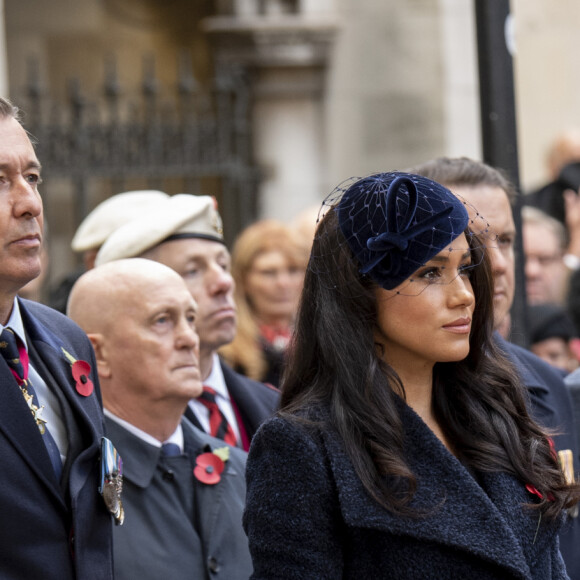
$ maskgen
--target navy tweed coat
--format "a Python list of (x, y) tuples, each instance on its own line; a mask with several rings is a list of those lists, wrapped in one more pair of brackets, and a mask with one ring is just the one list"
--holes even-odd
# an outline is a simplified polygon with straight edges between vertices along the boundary
[(412, 409), (400, 400), (400, 415), (403, 421), (407, 462), (417, 477), (418, 487), (412, 505), (428, 513), (418, 518), (395, 516), (376, 503), (363, 488), (336, 432), (329, 428), (307, 427), (276, 416), (264, 423), (254, 438), (247, 463), (247, 500), (244, 522), (254, 566), (253, 579), (410, 579), (456, 580), (511, 579), (568, 579), (559, 550), (558, 535), (559, 524), (540, 519), (537, 511), (524, 507), (535, 499), (518, 480), (504, 473), (477, 474), (478, 482), (445, 447)]

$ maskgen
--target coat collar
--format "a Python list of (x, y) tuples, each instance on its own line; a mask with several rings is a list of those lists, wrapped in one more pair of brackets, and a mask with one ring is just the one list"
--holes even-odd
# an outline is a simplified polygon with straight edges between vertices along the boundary
[(151, 445), (122, 427), (119, 423), (105, 416), (107, 435), (110, 438), (117, 449), (123, 461), (123, 477), (130, 481), (140, 488), (147, 488), (150, 484), (158, 464), (162, 448)]
[(522, 505), (534, 499), (516, 479), (504, 473), (481, 474), (480, 485), (460, 462), (443, 445), (415, 412), (402, 401), (398, 401), (405, 437), (405, 455), (409, 466), (417, 478), (418, 488), (411, 505), (425, 511), (427, 515), (414, 518), (397, 516), (380, 507), (365, 491), (352, 465), (336, 432), (325, 429), (322, 435), (330, 460), (330, 465), (337, 484), (340, 507), (346, 524), (357, 527), (380, 530), (399, 535), (407, 535), (422, 540), (446, 545), (498, 563), (517, 575), (526, 578), (531, 576), (529, 567), (533, 562), (532, 553), (541, 553), (544, 546), (552, 540), (558, 529), (556, 525), (538, 527), (538, 512), (529, 510)]
[[(149, 444), (128, 431), (115, 421), (107, 417), (105, 419), (108, 436), (113, 442), (123, 460), (123, 476), (137, 486), (144, 489), (150, 485), (160, 458), (161, 448)], [(196, 456), (210, 449), (214, 449), (216, 442), (224, 444), (215, 439), (210, 437), (192, 425), (187, 419), (183, 418), (182, 424), (185, 448), (185, 453), (189, 455), (193, 467)], [(229, 464), (227, 468), (227, 474), (235, 474)], [(211, 490), (215, 488), (219, 486), (201, 486)]]

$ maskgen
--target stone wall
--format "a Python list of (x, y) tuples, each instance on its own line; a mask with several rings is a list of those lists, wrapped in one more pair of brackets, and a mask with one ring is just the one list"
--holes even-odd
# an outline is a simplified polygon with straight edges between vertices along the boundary
[[(4, 0), (9, 93), (16, 98), (26, 86), (28, 57), (38, 57), (43, 86), (59, 99), (65, 96), (70, 77), (78, 77), (87, 93), (101, 90), (105, 58), (112, 53), (117, 54), (123, 91), (139, 87), (144, 53), (156, 54), (158, 79), (169, 82), (175, 77), (176, 52), (184, 47), (191, 51), (195, 73), (201, 83), (209, 78), (216, 60), (234, 60), (249, 68), (255, 95), (252, 123), (254, 134), (254, 158), (262, 171), (257, 217), (277, 217), (289, 220), (303, 208), (316, 203), (343, 178), (386, 169), (400, 169), (437, 155), (481, 155), (473, 2), (467, 0), (221, 0), (214, 2), (139, 0)], [(559, 131), (571, 125), (580, 125), (578, 28), (580, 4), (572, 0), (512, 0), (515, 28), (516, 57), (515, 61), (521, 183), (527, 189), (545, 179), (544, 156), (548, 144)], [(54, 242), (61, 263), (68, 264), (67, 247), (72, 229), (54, 224)], [(73, 191), (51, 201), (58, 209), (53, 215), (63, 215)]]

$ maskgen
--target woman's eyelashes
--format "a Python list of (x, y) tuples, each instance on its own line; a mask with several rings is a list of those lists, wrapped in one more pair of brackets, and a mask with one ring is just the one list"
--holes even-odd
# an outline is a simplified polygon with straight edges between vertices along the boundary
[(446, 266), (429, 266), (419, 271), (416, 278), (425, 280), (429, 282), (449, 282), (459, 275), (462, 276), (471, 277), (473, 266), (472, 261), (463, 262), (456, 270)]

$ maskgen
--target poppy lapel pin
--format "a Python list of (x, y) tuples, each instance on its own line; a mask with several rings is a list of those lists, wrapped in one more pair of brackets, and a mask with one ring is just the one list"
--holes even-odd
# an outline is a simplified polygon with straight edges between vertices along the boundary
[(225, 468), (225, 464), (229, 458), (229, 447), (221, 447), (211, 451), (207, 451), (201, 454), (196, 457), (196, 466), (193, 471), (195, 478), (202, 483), (209, 485), (216, 485), (221, 479), (221, 475)]
[(73, 378), (75, 382), (75, 389), (81, 396), (88, 397), (93, 393), (94, 387), (92, 380), (90, 379), (91, 367), (89, 363), (83, 360), (76, 360), (71, 354), (61, 347), (63, 353), (70, 364)]

